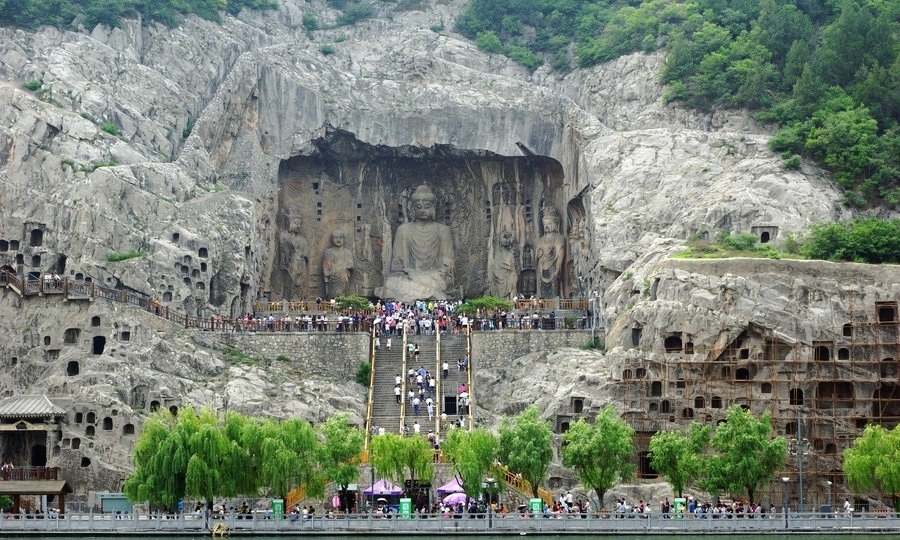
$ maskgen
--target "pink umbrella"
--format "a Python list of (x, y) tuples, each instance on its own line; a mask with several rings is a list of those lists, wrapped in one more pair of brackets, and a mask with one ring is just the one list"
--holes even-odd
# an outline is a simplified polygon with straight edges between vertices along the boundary
[(464, 493), (452, 493), (443, 498), (442, 501), (444, 504), (453, 505), (460, 504), (460, 503), (464, 504), (467, 502), (468, 496)]

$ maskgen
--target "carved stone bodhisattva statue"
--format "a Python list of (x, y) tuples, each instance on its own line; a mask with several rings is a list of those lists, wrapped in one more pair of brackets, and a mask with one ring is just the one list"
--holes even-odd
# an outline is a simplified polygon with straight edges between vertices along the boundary
[(496, 250), (489, 273), (490, 279), (490, 290), (492, 295), (501, 298), (511, 298), (516, 287), (518, 276), (516, 269), (515, 256), (512, 250), (513, 240), (512, 234), (508, 231), (504, 230), (501, 235), (500, 244), (500, 248)]
[(331, 299), (349, 294), (350, 282), (354, 268), (354, 257), (352, 252), (344, 246), (345, 234), (343, 230), (337, 229), (332, 232), (331, 239), (332, 246), (325, 250), (322, 261), (322, 265), (326, 296)]
[(405, 300), (432, 298), (447, 298), (447, 292), (452, 286), (454, 277), (455, 257), (450, 227), (435, 220), (436, 212), (436, 197), (428, 186), (420, 185), (413, 193), (410, 198), (414, 220), (400, 225), (394, 236), (390, 269), (390, 275), (386, 281), (383, 297)]
[(279, 235), (279, 266), (284, 284), (282, 299), (296, 300), (305, 298), (307, 294), (306, 285), (308, 272), (309, 252), (307, 240), (300, 234), (301, 218), (299, 214), (289, 212), (285, 214), (288, 225), (287, 231), (282, 231)]
[(543, 298), (553, 298), (559, 296), (561, 289), (560, 284), (565, 260), (566, 238), (560, 231), (560, 217), (558, 211), (553, 206), (547, 206), (544, 210), (542, 221), (544, 232), (537, 242), (536, 257), (539, 280), (539, 296)]

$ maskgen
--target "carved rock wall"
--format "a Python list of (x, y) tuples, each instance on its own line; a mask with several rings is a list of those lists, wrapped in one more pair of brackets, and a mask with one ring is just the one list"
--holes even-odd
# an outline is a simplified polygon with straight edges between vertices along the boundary
[[(384, 283), (397, 230), (407, 217), (409, 189), (425, 180), (438, 196), (436, 219), (453, 229), (458, 294), (478, 294), (499, 285), (490, 277), (513, 267), (522, 277), (532, 264), (525, 248), (545, 236), (542, 208), (549, 202), (558, 210), (565, 244), (562, 296), (603, 291), (611, 346), (627, 343), (637, 320), (651, 349), (671, 332), (687, 332), (696, 344), (732, 343), (749, 321), (772, 319), (804, 341), (823, 323), (820, 303), (794, 314), (782, 281), (797, 274), (795, 267), (775, 267), (776, 280), (747, 273), (735, 281), (714, 272), (664, 273), (654, 265), (693, 235), (756, 231), (776, 241), (808, 224), (848, 215), (827, 176), (807, 163), (800, 171), (786, 171), (766, 145), (767, 133), (740, 110), (703, 115), (662, 101), (656, 74), (663, 56), (638, 54), (562, 77), (542, 67), (533, 74), (500, 55), (487, 55), (453, 32), (429, 29), (453, 19), (465, 2), (430, 1), (425, 9), (385, 14), (355, 26), (305, 32), (302, 15), (313, 12), (326, 28), (338, 15), (322, 1), (281, 0), (278, 11), (224, 16), (222, 26), (191, 17), (176, 29), (130, 21), (121, 28), (77, 32), (0, 30), (0, 176), (4, 179), (0, 221), (0, 265), (25, 273), (55, 271), (74, 279), (142, 293), (195, 316), (249, 312), (258, 296), (284, 294), (278, 261), (287, 210), (299, 210), (312, 291), (322, 291), (321, 260), (332, 228), (343, 228), (355, 263), (351, 289), (364, 293)], [(278, 344), (254, 365), (213, 341), (107, 301), (61, 303), (52, 298), (21, 298), (7, 290), (0, 291), (0, 331), (11, 338), (0, 347), (0, 393), (46, 392), (72, 399), (56, 458), (77, 476), (77, 489), (116, 490), (130, 466), (128, 424), (138, 429), (150, 406), (208, 405), (253, 413), (321, 419), (336, 410), (359, 411), (361, 390), (342, 373), (295, 370), (273, 359), (292, 345)], [(532, 401), (541, 404), (547, 416), (575, 418), (573, 395), (584, 396), (584, 415), (607, 402), (627, 403), (619, 373), (623, 362), (641, 358), (635, 348), (616, 350), (605, 356), (534, 341), (535, 352), (518, 360), (502, 354), (478, 374), (486, 411), (509, 411)], [(721, 307), (719, 287), (732, 283), (750, 292)], [(143, 256), (115, 263), (109, 255), (139, 250)], [(836, 279), (821, 287), (823, 298), (841, 288)], [(42, 81), (38, 93), (22, 89), (29, 80)], [(94, 354), (94, 337), (106, 339), (104, 351)], [(320, 54), (322, 44), (333, 45), (335, 54)], [(101, 129), (107, 123), (117, 126), (117, 136)], [(886, 282), (871, 289), (894, 291)]]
[(370, 147), (344, 135), (334, 137), (343, 140), (319, 141), (320, 153), (309, 157), (295, 157), (283, 163), (279, 174), (282, 185), (279, 195), (280, 211), (296, 211), (304, 218), (300, 234), (309, 242), (310, 278), (308, 297), (325, 296), (321, 263), (324, 252), (330, 245), (332, 231), (339, 229), (348, 234), (348, 246), (352, 246), (355, 263), (350, 292), (366, 296), (376, 295), (390, 273), (393, 243), (399, 225), (415, 220), (410, 198), (418, 185), (427, 185), (437, 198), (437, 221), (449, 227), (453, 237), (456, 281), (448, 296), (457, 298), (484, 294), (493, 290), (488, 276), (500, 254), (503, 235), (508, 236), (514, 261), (513, 289), (529, 295), (538, 293), (535, 280), (535, 253), (542, 233), (541, 217), (549, 207), (560, 208), (563, 202), (562, 175), (558, 162), (547, 158), (480, 155), (447, 147), (434, 147), (430, 149)]

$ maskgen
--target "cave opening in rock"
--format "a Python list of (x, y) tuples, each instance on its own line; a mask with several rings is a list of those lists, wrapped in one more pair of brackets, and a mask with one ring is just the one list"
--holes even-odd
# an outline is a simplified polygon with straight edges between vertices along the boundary
[[(260, 289), (278, 300), (337, 296), (344, 293), (399, 298), (423, 290), (458, 298), (489, 293), (506, 298), (516, 293), (545, 298), (565, 297), (578, 292), (571, 289), (571, 249), (566, 250), (567, 239), (583, 227), (583, 220), (569, 213), (583, 207), (565, 200), (562, 165), (546, 156), (504, 156), (481, 150), (468, 150), (440, 144), (429, 148), (374, 146), (360, 141), (351, 133), (333, 131), (313, 141), (314, 150), (308, 155), (290, 157), (280, 163), (274, 252), (276, 256)], [(419, 254), (441, 252), (433, 268), (440, 276), (412, 286), (391, 279), (406, 262), (407, 237), (414, 239)], [(326, 273), (335, 257), (351, 262), (351, 271), (326, 279)], [(434, 200), (429, 210), (415, 210), (425, 192)], [(537, 248), (556, 244), (559, 257), (551, 261), (541, 258), (552, 250)], [(443, 238), (446, 230), (451, 246), (441, 241), (439, 251), (431, 236)], [(430, 271), (429, 263), (416, 262), (414, 273)], [(334, 231), (341, 231), (341, 245), (334, 244)]]
[(106, 338), (103, 336), (94, 336), (92, 342), (93, 342), (92, 349), (92, 353), (95, 355), (99, 355), (103, 354), (106, 342)]

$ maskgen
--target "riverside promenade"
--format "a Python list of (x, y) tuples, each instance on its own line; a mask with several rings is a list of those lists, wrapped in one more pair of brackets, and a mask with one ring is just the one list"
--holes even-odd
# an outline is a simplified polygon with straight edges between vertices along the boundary
[(230, 537), (309, 535), (315, 536), (455, 534), (466, 535), (608, 535), (617, 534), (640, 535), (824, 534), (829, 535), (900, 534), (900, 518), (883, 514), (857, 514), (849, 516), (814, 513), (801, 514), (781, 512), (748, 518), (662, 518), (658, 516), (617, 518), (597, 514), (583, 518), (579, 515), (561, 518), (516, 514), (490, 514), (464, 515), (457, 518), (435, 515), (412, 518), (374, 519), (366, 515), (316, 516), (311, 519), (266, 519), (262, 516), (228, 516), (208, 520), (202, 515), (189, 514), (172, 516), (142, 515), (117, 516), (106, 514), (79, 514), (69, 512), (62, 518), (30, 519), (0, 519), (0, 536), (14, 537), (63, 535), (68, 536), (212, 536), (211, 530), (218, 524), (225, 524)]

